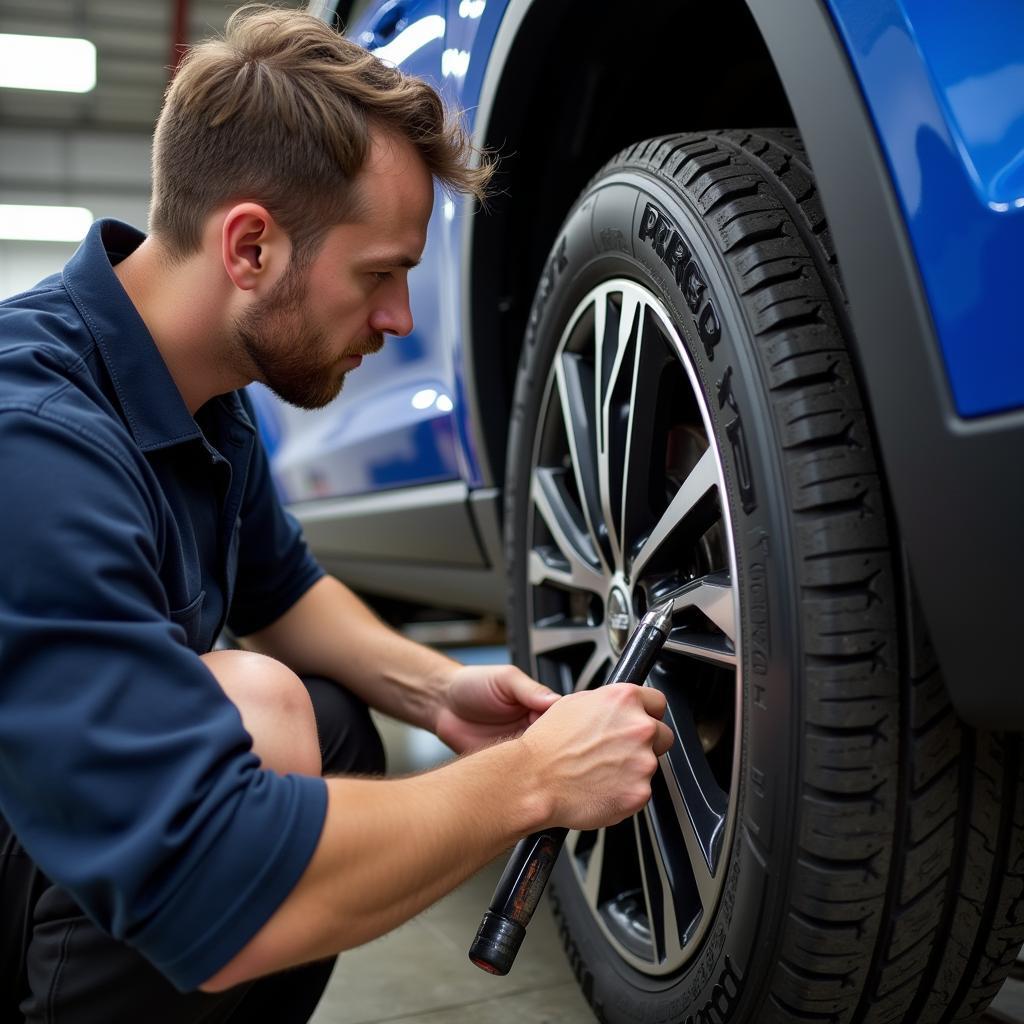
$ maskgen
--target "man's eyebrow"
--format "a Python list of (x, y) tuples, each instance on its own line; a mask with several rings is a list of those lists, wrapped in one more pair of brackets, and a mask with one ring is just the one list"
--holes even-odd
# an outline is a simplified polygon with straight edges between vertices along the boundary
[(396, 266), (411, 269), (416, 267), (421, 262), (421, 258), (414, 258), (404, 253), (381, 253), (381, 254), (370, 257), (363, 261), (366, 266)]

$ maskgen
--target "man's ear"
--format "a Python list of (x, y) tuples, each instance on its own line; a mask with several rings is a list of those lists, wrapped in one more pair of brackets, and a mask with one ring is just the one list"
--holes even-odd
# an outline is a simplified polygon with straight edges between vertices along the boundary
[(236, 287), (243, 291), (265, 291), (270, 289), (285, 272), (291, 257), (291, 245), (287, 236), (268, 211), (261, 205), (249, 201), (232, 206), (223, 217), (221, 229), (222, 260), (228, 276)]

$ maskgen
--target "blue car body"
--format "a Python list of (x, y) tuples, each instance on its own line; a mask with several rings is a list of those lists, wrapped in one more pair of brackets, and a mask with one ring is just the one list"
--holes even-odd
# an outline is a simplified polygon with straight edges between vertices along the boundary
[[(1024, 8), (1014, 0), (967, 6), (920, 0), (742, 0), (637, 5), (635, 13), (577, 0), (388, 0), (319, 6), (354, 38), (407, 71), (434, 81), (452, 106), (463, 109), (476, 141), (509, 155), (510, 170), (489, 214), (475, 213), (465, 200), (437, 195), (422, 267), (409, 277), (415, 330), (351, 374), (340, 401), (315, 414), (288, 409), (258, 386), (254, 396), (278, 485), (323, 561), (362, 589), (438, 604), (502, 611), (504, 603), (500, 503), (511, 386), (523, 320), (558, 224), (587, 180), (619, 147), (651, 135), (689, 129), (758, 127), (769, 116), (799, 128), (816, 171), (848, 295), (857, 363), (886, 473), (901, 543), (957, 709), (973, 722), (1024, 727), (1024, 706), (1009, 683), (1020, 672), (1012, 641), (1024, 607), (1016, 586), (1024, 574), (1024, 338), (1019, 297), (1024, 218)], [(717, 86), (719, 67), (752, 83), (748, 102)], [(739, 40), (733, 68), (728, 53), (732, 38)]]
[(919, 0), (866, 4), (857, 0), (832, 0), (829, 6), (869, 108), (888, 167), (930, 309), (953, 407), (966, 420), (1024, 407), (1024, 353), (1018, 297), (1024, 218), (1024, 6), (1005, 0), (974, 9)]

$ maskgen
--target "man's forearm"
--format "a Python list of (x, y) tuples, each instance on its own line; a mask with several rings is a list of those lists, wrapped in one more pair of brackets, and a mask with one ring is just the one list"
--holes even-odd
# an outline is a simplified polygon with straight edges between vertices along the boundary
[(271, 971), (328, 956), (378, 937), (423, 910), (528, 832), (540, 827), (551, 814), (528, 751), (521, 742), (511, 740), (422, 775), (392, 780), (330, 779), (327, 817), (317, 849), (297, 887), (264, 926), (228, 965), (201, 987), (208, 991), (219, 991)]
[(329, 778), (329, 799), (325, 824), (312, 859), (292, 893), (237, 956), (202, 987), (212, 991), (369, 941), (419, 912), (524, 835), (548, 824), (588, 830), (609, 826), (638, 811), (649, 799), (657, 758), (671, 747), (673, 733), (659, 720), (667, 706), (660, 691), (625, 683), (565, 696), (516, 739), (498, 743), (427, 773), (402, 779)]
[(437, 652), (406, 639), (384, 624), (349, 588), (330, 575), (319, 580), (292, 608), (268, 627), (245, 638), (245, 646), (282, 661), (300, 675), (320, 675), (340, 682), (370, 705), (396, 718), (433, 730), (440, 690), (456, 663)]

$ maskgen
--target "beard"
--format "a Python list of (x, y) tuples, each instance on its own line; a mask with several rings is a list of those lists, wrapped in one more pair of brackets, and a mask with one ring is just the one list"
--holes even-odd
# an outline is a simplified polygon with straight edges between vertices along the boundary
[[(331, 353), (327, 333), (312, 326), (303, 315), (308, 293), (308, 285), (302, 273), (292, 266), (269, 295), (244, 312), (234, 323), (236, 345), (257, 372), (257, 378), (286, 403), (307, 410), (320, 409), (330, 402), (341, 392), (346, 372), (340, 368), (340, 357)], [(372, 354), (383, 346), (384, 336), (378, 332), (349, 347), (344, 356)]]

